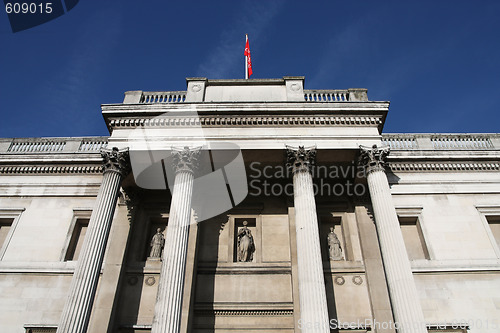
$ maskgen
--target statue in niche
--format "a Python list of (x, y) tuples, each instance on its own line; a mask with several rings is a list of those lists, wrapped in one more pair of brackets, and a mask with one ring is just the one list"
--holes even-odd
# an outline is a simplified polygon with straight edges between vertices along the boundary
[(151, 248), (149, 258), (161, 258), (162, 249), (163, 249), (165, 243), (165, 239), (162, 232), (161, 233), (161, 228), (157, 228), (157, 233), (153, 236), (150, 244)]
[(327, 237), (329, 249), (329, 254), (330, 260), (341, 260), (343, 259), (343, 255), (341, 246), (340, 241), (334, 231), (334, 227), (330, 227), (330, 232)]
[(255, 245), (253, 237), (251, 233), (251, 230), (247, 227), (248, 223), (247, 221), (243, 221), (243, 227), (238, 232), (238, 262), (251, 262), (253, 259), (253, 254), (255, 251)]

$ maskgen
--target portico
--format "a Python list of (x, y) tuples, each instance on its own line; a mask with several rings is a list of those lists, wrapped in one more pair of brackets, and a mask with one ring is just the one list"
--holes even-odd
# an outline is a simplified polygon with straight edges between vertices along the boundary
[[(158, 285), (154, 306), (150, 309), (151, 326), (137, 322), (129, 327), (151, 327), (151, 332), (181, 332), (205, 328), (208, 317), (211, 327), (222, 329), (241, 316), (269, 316), (269, 322), (263, 321), (261, 328), (286, 328), (292, 331), (329, 332), (333, 322), (339, 322), (338, 303), (344, 296), (335, 295), (334, 290), (346, 282), (337, 272), (358, 272), (350, 282), (363, 287), (365, 282), (383, 292), (387, 281), (386, 299), (375, 301), (376, 292), (365, 288), (359, 301), (367, 310), (360, 318), (374, 318), (378, 301), (383, 308), (391, 300), (394, 308), (378, 317), (401, 325), (401, 332), (425, 332), (425, 325), (416, 290), (384, 170), (387, 148), (359, 148), (381, 145), (380, 132), (390, 103), (369, 101), (365, 89), (320, 91), (304, 91), (304, 77), (286, 77), (271, 80), (208, 80), (201, 78), (187, 79), (188, 92), (127, 92), (123, 104), (103, 105), (103, 114), (112, 134), (109, 141), (115, 152), (128, 150), (134, 181), (127, 184), (142, 189), (140, 221), (147, 219), (148, 198), (156, 191), (168, 191), (164, 206), (165, 246), (159, 263), (146, 262), (144, 270), (147, 285)], [(85, 296), (87, 307), (83, 310), (75, 298), (69, 297), (59, 330), (63, 332), (84, 332), (91, 318), (92, 304), (98, 280), (82, 280), (76, 272), (71, 287), (75, 294)], [(262, 193), (255, 196), (240, 191), (253, 181), (268, 180), (265, 173), (252, 177), (254, 161), (265, 167), (288, 167), (291, 177), (270, 177), (274, 185), (293, 189), (293, 199), (284, 192), (271, 198)], [(362, 208), (373, 206), (375, 223), (380, 238), (381, 256), (374, 258), (376, 265), (365, 267), (362, 261), (362, 249), (377, 240), (373, 237), (355, 241), (353, 235), (366, 229), (360, 221), (366, 220)], [(338, 189), (347, 184), (365, 186), (363, 193), (316, 193), (326, 187), (314, 177), (313, 167), (317, 165), (342, 169), (342, 179), (326, 179), (328, 185)], [(106, 181), (101, 187), (106, 197), (90, 224), (105, 223), (109, 227), (121, 178), (114, 180), (113, 188), (105, 189)], [(255, 254), (249, 262), (240, 262), (236, 254), (239, 244), (236, 236), (243, 227), (251, 231)], [(78, 269), (86, 274), (92, 266), (95, 276), (104, 255), (81, 258)], [(338, 239), (341, 256), (328, 259), (327, 229)], [(202, 210), (206, 198), (229, 198), (218, 209)], [(222, 183), (198, 180), (218, 173)], [(95, 248), (98, 241), (88, 236), (86, 248)], [(270, 230), (274, 230), (278, 246), (269, 241)], [(281, 291), (276, 294), (264, 292), (274, 285)], [(130, 268), (121, 274), (124, 279), (138, 268)], [(199, 253), (199, 247), (212, 249), (215, 253)], [(353, 312), (346, 316), (340, 313), (340, 320), (357, 315)], [(271, 203), (281, 197), (290, 203)], [(107, 235), (103, 235), (101, 248), (105, 248)], [(249, 294), (240, 291), (247, 286), (253, 291)], [(80, 314), (80, 319), (70, 318), (72, 312)], [(209, 236), (219, 228), (219, 237)], [(371, 200), (364, 204), (369, 191)], [(101, 217), (99, 209), (108, 212)], [(378, 331), (394, 332), (393, 328)]]

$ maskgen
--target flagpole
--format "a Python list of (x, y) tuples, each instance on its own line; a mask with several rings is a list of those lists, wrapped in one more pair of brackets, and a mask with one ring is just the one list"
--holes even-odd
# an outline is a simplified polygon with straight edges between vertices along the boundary
[[(248, 79), (248, 56), (245, 55), (245, 79)], [(248, 34), (246, 34), (246, 37), (245, 46), (248, 40)]]

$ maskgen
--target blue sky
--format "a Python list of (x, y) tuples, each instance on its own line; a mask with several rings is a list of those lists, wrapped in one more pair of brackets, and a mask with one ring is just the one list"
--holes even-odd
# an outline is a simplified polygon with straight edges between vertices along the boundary
[(391, 104), (384, 132), (443, 132), (447, 133), (500, 132), (500, 1), (444, 1), (281, 1), (273, 0), (235, 1), (176, 1), (82, 0), (72, 11), (50, 22), (22, 32), (12, 33), (5, 13), (0, 14), (0, 113), (0, 137), (78, 136), (109, 135), (100, 112), (100, 104), (121, 102), (126, 90), (186, 90), (185, 77), (201, 76), (211, 78), (244, 78), (244, 61), (243, 54), (245, 33), (249, 34), (254, 74), (251, 78), (279, 78), (285, 75), (305, 75), (305, 89), (340, 89), (354, 87), (368, 88), (369, 100), (390, 100)]

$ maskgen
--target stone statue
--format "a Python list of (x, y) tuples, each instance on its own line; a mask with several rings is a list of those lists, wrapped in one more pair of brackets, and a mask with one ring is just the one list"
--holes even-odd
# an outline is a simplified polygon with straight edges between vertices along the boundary
[(253, 259), (253, 254), (255, 250), (255, 245), (253, 237), (251, 233), (251, 230), (247, 228), (248, 222), (244, 220), (243, 224), (243, 228), (240, 229), (238, 233), (238, 261), (243, 262), (251, 262)]
[(329, 249), (329, 254), (330, 260), (341, 260), (343, 259), (343, 255), (341, 246), (340, 241), (334, 231), (334, 227), (330, 227), (330, 232), (327, 237)]
[(157, 228), (157, 233), (153, 236), (150, 244), (151, 248), (150, 254), (149, 258), (161, 258), (162, 248), (164, 247), (165, 239), (162, 232), (161, 233), (161, 228)]

